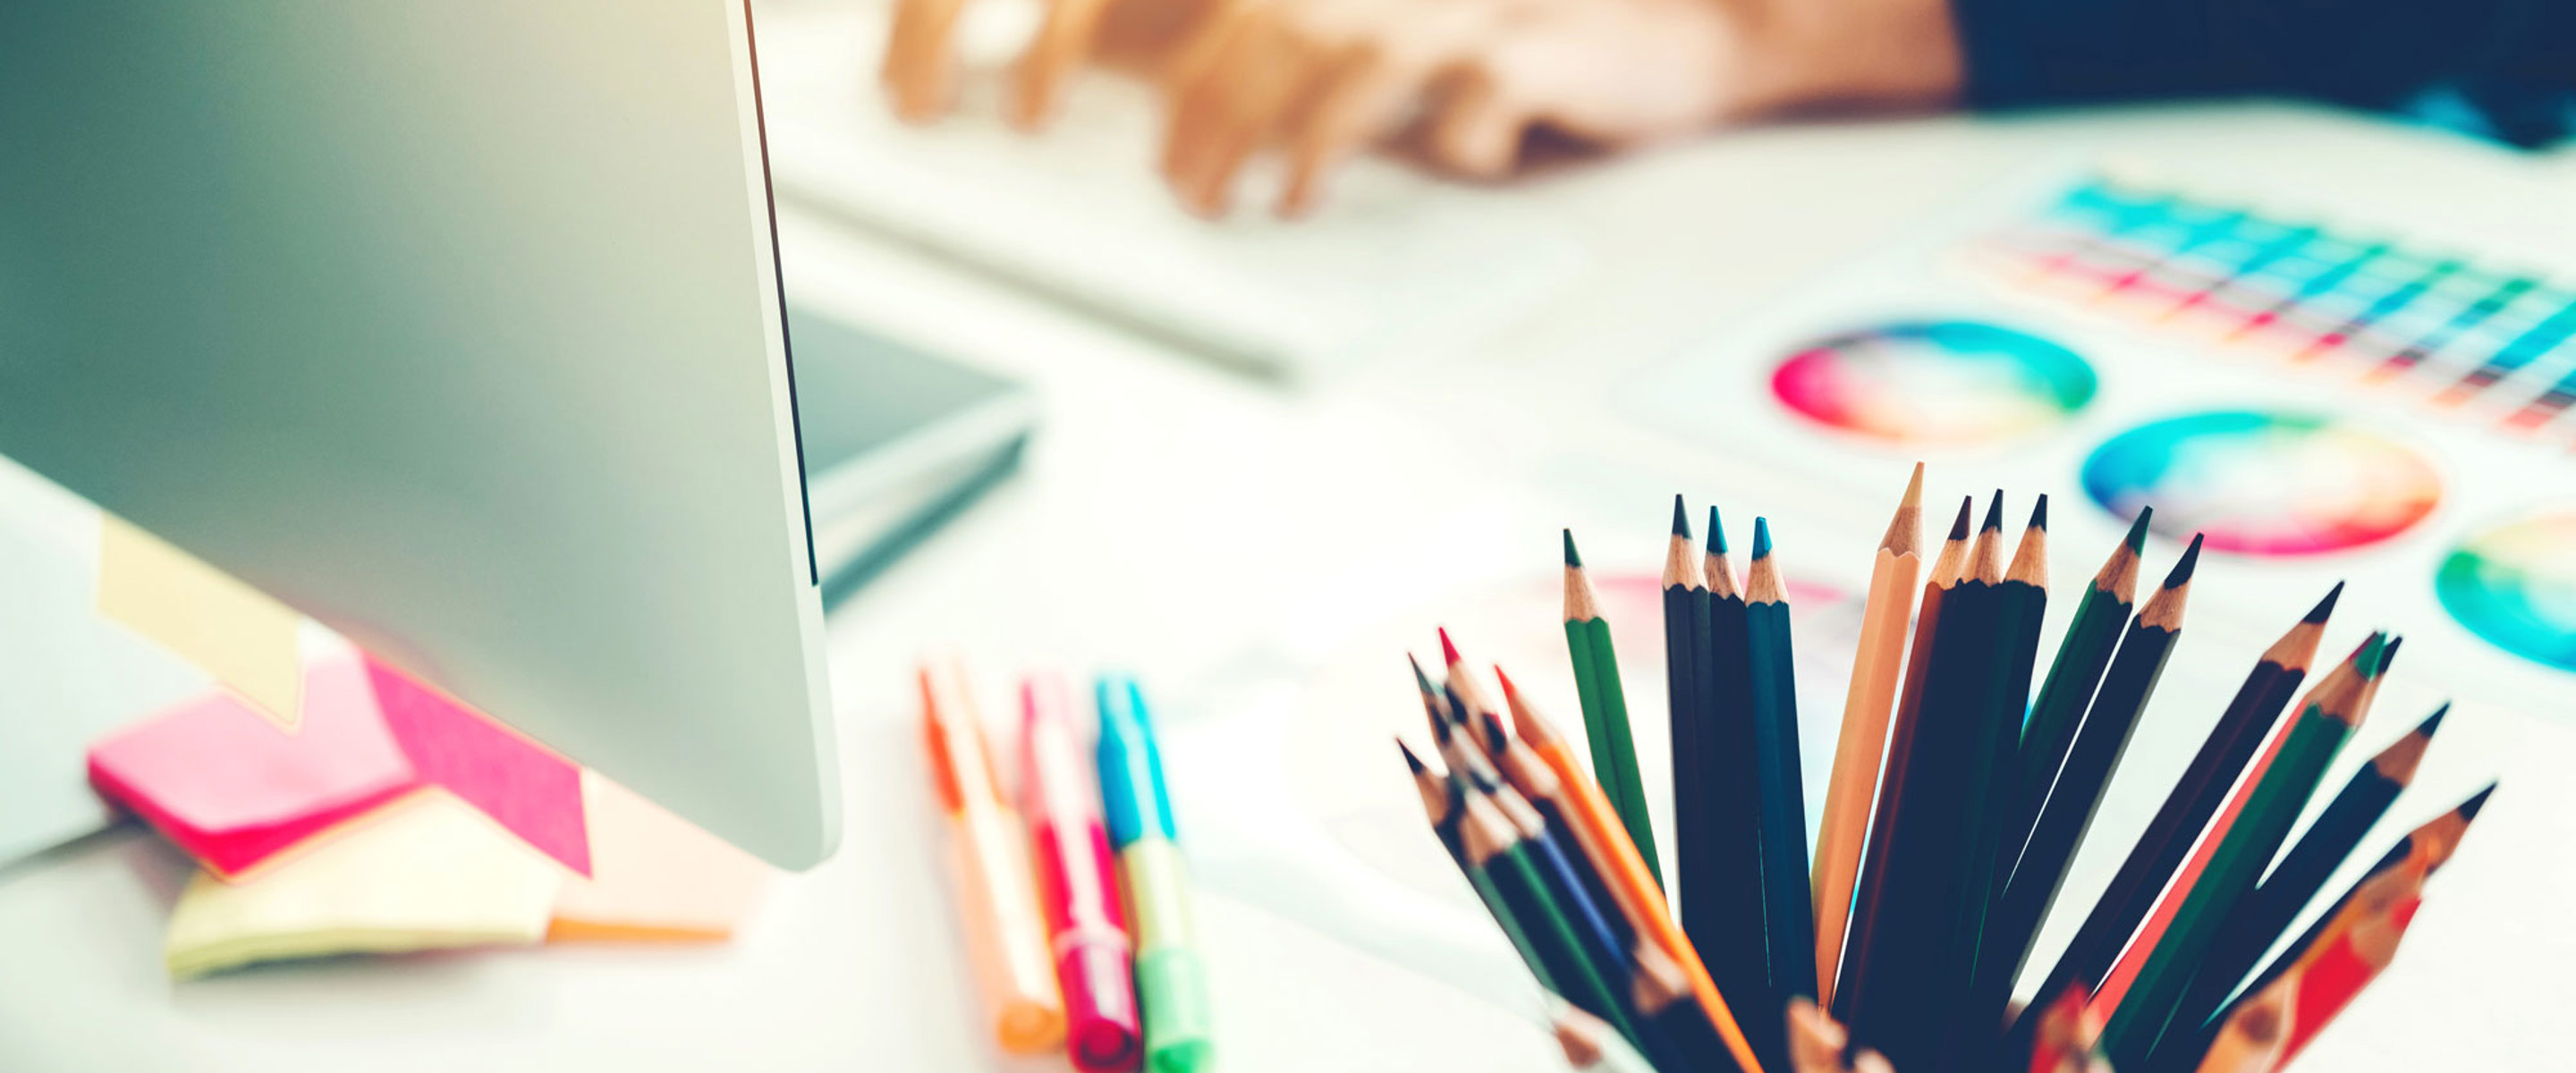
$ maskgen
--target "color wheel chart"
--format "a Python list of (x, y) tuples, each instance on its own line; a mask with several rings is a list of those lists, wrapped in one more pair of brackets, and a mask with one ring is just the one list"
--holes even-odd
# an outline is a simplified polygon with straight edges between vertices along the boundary
[(2114, 517), (2132, 517), (2141, 507), (2154, 506), (2150, 528), (2180, 542), (2200, 532), (2212, 550), (2266, 556), (2312, 555), (2360, 548), (2393, 537), (2430, 515), (2442, 497), (2442, 481), (2430, 462), (2408, 447), (2368, 430), (2324, 416), (2247, 410), (2203, 412), (2155, 421), (2123, 432), (2099, 446), (2084, 463), (2081, 476), (2085, 493)]
[(1890, 443), (1954, 446), (1997, 442), (2060, 424), (2091, 401), (2099, 388), (2091, 366), (2060, 344), (2011, 329), (1969, 321), (1899, 322), (1822, 339), (1794, 352), (1775, 369), (1770, 382), (1774, 395), (1791, 411), (1828, 427)]
[(2464, 627), (2498, 647), (2545, 665), (2576, 672), (2576, 507), (2531, 515), (2472, 535), (2445, 558), (2434, 580), (2440, 602)]
[(2034, 218), (2007, 226), (1972, 243), (1974, 262), (2016, 287), (2113, 319), (2211, 336), (2302, 364), (2337, 370), (2440, 411), (2509, 433), (2576, 449), (2576, 321), (2576, 280), (2505, 269), (2469, 258), (2173, 191), (2097, 177), (2076, 185)]

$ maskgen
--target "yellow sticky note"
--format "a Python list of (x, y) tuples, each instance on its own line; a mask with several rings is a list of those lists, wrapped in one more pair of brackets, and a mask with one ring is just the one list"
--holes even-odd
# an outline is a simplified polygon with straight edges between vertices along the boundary
[(239, 694), (264, 716), (291, 732), (300, 721), (302, 679), (297, 636), (302, 616), (273, 598), (113, 515), (103, 516), (96, 604), (100, 614), (155, 640)]
[(591, 878), (568, 876), (554, 909), (550, 941), (603, 940), (685, 941), (726, 939), (749, 912), (765, 880), (768, 868), (757, 860), (587, 768), (582, 773), (582, 789), (590, 843)]
[(165, 961), (173, 978), (187, 978), (258, 962), (357, 953), (387, 953), (472, 946), (527, 945), (542, 941), (565, 871), (471, 807), (442, 791), (428, 790), (357, 825), (346, 834), (239, 884), (226, 883), (204, 872), (195, 877), (174, 908), (165, 938)]

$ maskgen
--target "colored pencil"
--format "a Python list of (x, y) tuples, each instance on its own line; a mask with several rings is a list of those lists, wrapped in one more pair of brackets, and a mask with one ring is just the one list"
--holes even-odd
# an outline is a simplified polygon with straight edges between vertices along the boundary
[(1082, 762), (1073, 729), (1071, 686), (1060, 673), (1048, 672), (1026, 677), (1022, 684), (1022, 794), (1039, 895), (1065, 1011), (1065, 1042), (1072, 1065), (1086, 1073), (1119, 1073), (1136, 1068), (1141, 1058), (1142, 1032), (1132, 965), (1133, 949), (1101, 801)]
[(1746, 587), (1748, 660), (1755, 711), (1764, 903), (1772, 989), (1777, 998), (1815, 997), (1814, 931), (1789, 608), (1766, 519), (1757, 517)]
[(1633, 919), (1596, 858), (1587, 849), (1570, 813), (1562, 806), (1562, 793), (1554, 778), (1527, 748), (1512, 740), (1498, 712), (1479, 711), (1465, 729), (1506, 786), (1538, 812), (1550, 837), (1568, 860), (1574, 881), (1582, 888), (1583, 897), (1601, 912), (1619, 946), (1629, 947), (1640, 937)]
[(2092, 1052), (2101, 1027), (2086, 1014), (2089, 992), (2081, 984), (2071, 984), (2058, 991), (2055, 998), (2035, 1003), (2031, 1016), (2037, 1028), (2026, 1061), (2019, 1066), (2031, 1073), (2099, 1073), (2108, 1069), (2094, 1062)]
[(2153, 907), (2156, 897), (2189, 853), (2194, 839), (2218, 810), (2238, 775), (2271, 733), (2306, 674), (2343, 587), (2340, 582), (2264, 653), (2242, 684), (2042, 984), (2038, 994), (2055, 994), (2071, 983), (2080, 983), (2089, 991), (2099, 985), (2121, 949)]
[(2001, 570), (1995, 544), (2001, 518), (1990, 505), (1988, 524), (1980, 526), (1977, 541), (1987, 546), (1983, 558), (1997, 561), (1978, 581), (1969, 550), (1941, 598), (1940, 618), (1920, 692), (1902, 786), (1891, 783), (1889, 793), (1901, 793), (1902, 807), (1882, 833), (1891, 847), (1883, 889), (1859, 910), (1873, 917), (1861, 950), (1863, 968), (1849, 1026), (1856, 1041), (1882, 1051), (1898, 1069), (1931, 1069), (1947, 1029), (1948, 997), (1965, 978), (1952, 949), (1959, 917), (1960, 877), (1978, 718), (1993, 664), (1994, 580)]
[(1627, 709), (1611, 636), (1568, 529), (1564, 534), (1564, 627), (1592, 752), (1595, 777), (1608, 792), (1649, 867), (1660, 879), (1662, 875), (1637, 764)]
[(918, 676), (923, 698), (923, 731), (937, 803), (948, 826), (954, 902), (1000, 1047), (1013, 1054), (1039, 1054), (1055, 1048), (1065, 1037), (1065, 1007), (1049, 954), (1047, 933), (1030, 873), (1028, 845), (1018, 818), (1001, 795), (964, 667), (952, 658), (923, 664)]
[(1846, 1024), (1852, 1021), (1858, 988), (1846, 985), (1878, 976), (1872, 967), (1884, 944), (1879, 937), (1891, 867), (1893, 836), (1908, 795), (1910, 776), (1919, 744), (1917, 733), (1922, 695), (1940, 625), (1944, 598), (1964, 579), (1973, 500), (1964, 499), (1931, 568), (1920, 601), (1902, 685), (1890, 725), (1887, 758), (1855, 894), (1855, 902), (1831, 1013)]
[(1153, 720), (1141, 686), (1132, 678), (1104, 676), (1095, 684), (1099, 729), (1096, 750), (1109, 837), (1117, 856), (1135, 931), (1135, 978), (1143, 1018), (1145, 1067), (1153, 1073), (1196, 1073), (1212, 1065), (1215, 1056), (1214, 1025), (1208, 976), (1196, 934), (1187, 866), (1181, 856)]
[[(2285, 743), (2288, 734), (2276, 731), (2244, 774), (2139, 927), (2095, 990), (2097, 1008), (2104, 1013), (2124, 996), (2147, 956), (2162, 939), (2184, 899), (2189, 895)], [(2385, 647), (2385, 634), (2372, 633), (2308, 692), (2312, 696), (2350, 689), (2363, 672), (2374, 665)], [(2291, 708), (2294, 716), (2306, 710), (2305, 700)]]
[(1714, 814), (1688, 852), (1701, 860), (1692, 867), (1701, 884), (1684, 883), (1680, 891), (1682, 925), (1705, 957), (1729, 1002), (1745, 1015), (1740, 1022), (1765, 1066), (1780, 1067), (1786, 1062), (1780, 999), (1771, 992), (1760, 852), (1759, 783), (1746, 602), (1728, 558), (1729, 550), (1719, 509), (1710, 506), (1702, 571), (1707, 590), (1707, 617), (1696, 665), (1705, 670), (1704, 711), (1691, 770), (1705, 786), (1700, 804)]
[[(1990, 919), (1990, 909), (2001, 900), (2021, 847), (2007, 844), (2020, 730), (2028, 701), (2047, 596), (2046, 548), (2047, 498), (2039, 497), (2009, 566), (1993, 584), (1995, 645), (1985, 679), (1986, 696), (1973, 716), (1965, 855), (1959, 861), (1958, 921), (1953, 942), (1956, 984), (1965, 987), (1948, 1019), (1945, 1067), (1984, 1063), (2000, 1035), (2013, 975), (1988, 961), (1986, 948), (2012, 946), (2015, 921)], [(2000, 539), (1975, 557), (1980, 578), (1994, 570)], [(2001, 492), (1997, 493), (1995, 516), (2000, 523)]]
[(2265, 953), (2390, 808), (2413, 777), (2448, 708), (2446, 704), (2361, 767), (2261, 882), (2235, 908), (2208, 956), (2200, 964), (2172, 1023), (2193, 1030), (2213, 1016)]
[(1711, 714), (1711, 697), (1700, 675), (1702, 663), (1711, 663), (1707, 637), (1709, 595), (1681, 496), (1677, 494), (1661, 581), (1667, 679), (1676, 878), (1682, 891), (1716, 891), (1722, 869), (1730, 865), (1705, 846), (1720, 826), (1741, 822), (1742, 814), (1709, 807), (1712, 774), (1698, 768), (1704, 752), (1698, 737)]
[(1543, 989), (1563, 997), (1564, 989), (1551, 965), (1552, 955), (1544, 955), (1483, 872), (1470, 868), (1462, 838), (1463, 799), (1457, 782), (1431, 767), (1400, 738), (1396, 742), (1415, 784), (1432, 830), (1513, 947)]
[(1963, 1031), (2001, 1032), (2004, 1007), (2026, 961), (2031, 943), (2053, 906), (2075, 854), (2088, 832), (2108, 785), (2157, 686), (2182, 627), (2202, 541), (2197, 537), (2130, 622), (2066, 753), (2064, 763), (2006, 882), (1991, 897), (1988, 924), (1974, 954), (1973, 980), (1960, 1024)]
[(1919, 461), (1875, 556), (1818, 839), (1812, 876), (1816, 938), (1817, 1003), (1830, 1006), (1869, 819), (1902, 668), (1904, 645), (1920, 571), (1920, 500), (1924, 468)]
[(2390, 661), (2384, 647), (2365, 673), (2342, 678), (2347, 688), (2331, 693), (2313, 691), (2244, 806), (2126, 990), (2106, 1008), (2103, 1046), (2114, 1065), (2146, 1066), (2188, 984), (2190, 973), (2207, 954), (2227, 916), (2251, 888), (2278, 849), (2332, 760), (2365, 715), (2373, 688)]
[(2131, 613), (2151, 508), (2143, 508), (2095, 576), (2079, 603), (2026, 718), (2019, 752), (2018, 775), (2011, 820), (2005, 830), (2006, 852), (2017, 858), (2058, 775), (2090, 701), (2098, 689)]
[(2192, 1069), (2197, 1054), (2216, 1054), (2241, 1016), (2250, 1008), (2266, 1005), (2265, 998), (2284, 975), (2290, 973), (2325, 939), (2368, 883), (2393, 871), (2412, 869), (2427, 877), (2447, 863), (2497, 786), (2492, 782), (2476, 794), (2411, 831), (2380, 858), (2365, 875), (2328, 906), (2318, 919), (2246, 985), (2234, 1003), (2201, 1026), (2197, 1040), (2159, 1052), (2160, 1069)]
[(2421, 902), (2424, 876), (2410, 869), (2399, 869), (2368, 878), (2301, 960), (2267, 988), (2285, 999), (2286, 1020), (2271, 1070), (2294, 1061), (2310, 1041), (2390, 964)]

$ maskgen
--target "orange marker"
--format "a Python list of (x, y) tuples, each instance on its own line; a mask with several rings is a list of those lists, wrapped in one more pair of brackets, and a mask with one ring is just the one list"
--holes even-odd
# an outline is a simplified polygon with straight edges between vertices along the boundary
[(1029, 869), (1030, 852), (1018, 816), (1004, 801), (961, 663), (943, 658), (921, 667), (925, 735), (934, 791), (949, 827), (955, 903), (976, 973), (995, 1018), (995, 1032), (1002, 1050), (1017, 1054), (1042, 1053), (1055, 1047), (1063, 1040), (1066, 1018)]

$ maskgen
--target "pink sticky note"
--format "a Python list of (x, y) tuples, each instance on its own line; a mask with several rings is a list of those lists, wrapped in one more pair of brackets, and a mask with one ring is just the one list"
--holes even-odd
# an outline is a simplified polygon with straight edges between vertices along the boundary
[(423, 781), (438, 785), (477, 808), (534, 847), (583, 876), (592, 874), (579, 766), (370, 657), (366, 666), (385, 724)]
[(218, 692), (177, 706), (93, 745), (89, 759), (89, 779), (102, 796), (138, 814), (222, 879), (236, 879), (294, 847), (337, 829), (420, 786), (415, 769), (380, 719), (365, 666), (353, 658), (319, 662), (306, 668), (302, 725), (291, 736), (230, 692)]

